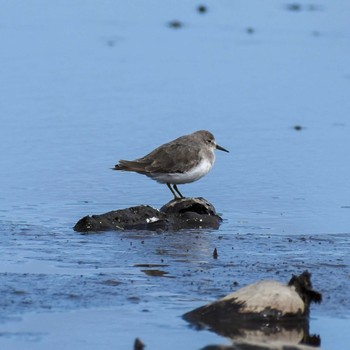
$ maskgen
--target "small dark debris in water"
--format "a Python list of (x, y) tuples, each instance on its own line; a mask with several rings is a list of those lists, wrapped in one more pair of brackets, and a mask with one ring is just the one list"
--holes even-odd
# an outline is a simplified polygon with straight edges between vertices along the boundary
[(145, 344), (138, 338), (136, 338), (134, 344), (134, 350), (143, 350), (145, 348)]
[(23, 295), (27, 294), (27, 292), (23, 290), (15, 290), (13, 293), (17, 295)]
[(208, 9), (207, 8), (205, 5), (199, 5), (197, 8), (197, 10), (198, 12), (204, 14), (202, 13), (206, 13)]
[(168, 274), (168, 272), (160, 270), (155, 269), (152, 269), (148, 270), (141, 270), (141, 272), (145, 273), (147, 276), (162, 277)]
[(116, 46), (115, 45), (115, 41), (111, 39), (107, 40), (107, 46), (112, 47)]
[(290, 3), (285, 6), (285, 8), (289, 11), (297, 12), (305, 10), (308, 11), (312, 12), (317, 11), (321, 11), (322, 9), (320, 6), (313, 4), (306, 5), (304, 6), (299, 3)]
[(247, 27), (246, 29), (246, 33), (250, 34), (254, 34), (255, 33), (255, 29), (251, 27)]
[(214, 248), (213, 254), (213, 258), (216, 259), (218, 258), (218, 255), (217, 248)]
[(74, 299), (72, 300), (76, 299), (79, 299), (80, 297), (81, 296), (73, 293), (71, 293), (67, 295), (69, 299)]
[(177, 20), (173, 20), (169, 22), (168, 21), (168, 25), (170, 28), (177, 29), (181, 28), (183, 25), (183, 23)]
[(293, 127), (295, 129), (293, 130), (300, 131), (304, 128), (300, 125), (296, 125)]
[(158, 267), (166, 267), (170, 265), (162, 264), (135, 264), (132, 266), (137, 267), (147, 268)]
[(322, 7), (318, 5), (313, 4), (309, 4), (307, 7), (307, 10), (310, 11), (321, 11), (322, 9)]
[[(345, 127), (346, 125), (347, 124), (343, 123), (336, 122), (331, 125), (334, 127)], [(349, 78), (350, 80), (350, 75), (345, 78)]]
[(239, 285), (239, 282), (238, 281), (234, 281), (233, 283), (233, 287), (234, 285), (235, 287)]
[(113, 286), (117, 286), (123, 283), (119, 281), (114, 279), (109, 279), (107, 280), (106, 280), (102, 282), (104, 285)]
[(302, 8), (301, 4), (295, 3), (290, 3), (292, 4), (287, 4), (286, 7), (287, 10), (291, 11), (295, 11), (295, 12), (303, 10), (302, 9)]
[(140, 298), (136, 296), (131, 296), (126, 299), (131, 302), (136, 304), (140, 302)]

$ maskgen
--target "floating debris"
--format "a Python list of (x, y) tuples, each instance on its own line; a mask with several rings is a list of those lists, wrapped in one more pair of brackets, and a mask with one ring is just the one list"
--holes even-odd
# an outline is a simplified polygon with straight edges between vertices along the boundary
[(110, 279), (103, 281), (102, 284), (110, 286), (117, 286), (123, 283), (123, 282), (113, 279)]
[(179, 28), (183, 27), (183, 23), (177, 20), (173, 20), (169, 22), (168, 23), (168, 27), (175, 29), (179, 29)]
[(203, 5), (199, 5), (197, 8), (197, 11), (202, 14), (207, 12), (208, 8), (207, 10), (207, 6)]
[(292, 4), (288, 4), (285, 6), (287, 10), (292, 11), (301, 11), (302, 9), (302, 8), (301, 4), (295, 3), (290, 3)]
[(147, 268), (158, 267), (166, 267), (170, 265), (164, 264), (154, 264), (148, 263), (150, 264), (135, 264), (132, 266), (137, 267)]
[(292, 3), (285, 5), (285, 7), (288, 11), (298, 12), (301, 11), (311, 11), (309, 12), (317, 11), (321, 11), (322, 9), (322, 7), (318, 5), (313, 4), (303, 5), (299, 3)]

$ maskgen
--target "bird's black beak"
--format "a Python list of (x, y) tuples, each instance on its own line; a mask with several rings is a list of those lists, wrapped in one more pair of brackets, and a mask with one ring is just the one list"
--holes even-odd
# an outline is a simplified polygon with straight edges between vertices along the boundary
[(229, 151), (222, 147), (218, 145), (216, 145), (216, 149), (226, 152), (230, 153), (229, 152)]

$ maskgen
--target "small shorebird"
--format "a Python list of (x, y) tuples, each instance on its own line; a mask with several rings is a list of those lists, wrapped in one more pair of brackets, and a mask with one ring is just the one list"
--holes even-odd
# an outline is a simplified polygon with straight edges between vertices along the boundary
[(157, 148), (150, 153), (143, 157), (132, 161), (125, 160), (121, 160), (112, 170), (119, 170), (136, 172), (145, 175), (158, 182), (167, 185), (173, 194), (175, 199), (184, 198), (176, 186), (179, 184), (184, 184), (196, 181), (206, 175), (212, 167), (215, 160), (214, 150), (216, 149), (227, 152), (229, 151), (216, 144), (213, 134), (208, 131), (200, 130), (188, 135), (182, 136)]

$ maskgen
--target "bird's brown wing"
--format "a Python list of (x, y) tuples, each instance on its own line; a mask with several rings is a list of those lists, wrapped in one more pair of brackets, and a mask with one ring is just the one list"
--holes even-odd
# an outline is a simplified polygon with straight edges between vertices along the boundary
[(187, 171), (198, 164), (199, 160), (199, 155), (200, 149), (196, 143), (191, 144), (187, 143), (186, 144), (182, 143), (181, 138), (156, 148), (155, 150), (143, 157), (132, 161), (121, 160), (115, 169), (117, 170), (134, 171), (144, 174), (151, 173), (182, 173)]

